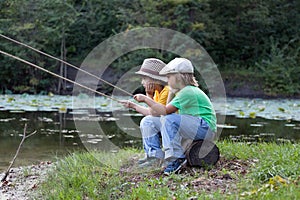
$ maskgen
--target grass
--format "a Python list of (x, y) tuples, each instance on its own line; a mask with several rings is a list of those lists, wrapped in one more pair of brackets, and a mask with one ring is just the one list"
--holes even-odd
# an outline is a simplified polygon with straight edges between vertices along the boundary
[(232, 143), (234, 148), (231, 147), (228, 142), (219, 143), (221, 151), (228, 159), (236, 157), (244, 160), (249, 159), (254, 159), (254, 163), (250, 170), (249, 174), (245, 178), (238, 183), (239, 191), (238, 190), (239, 196), (248, 199), (298, 199), (300, 195), (299, 185), (300, 181), (300, 166), (299, 162), (300, 154), (299, 150), (300, 144), (284, 143), (283, 144), (269, 143), (248, 144), (242, 143)]
[(217, 144), (220, 149), (222, 159), (211, 169), (188, 169), (181, 174), (176, 174), (169, 176), (163, 176), (158, 170), (154, 171), (140, 171), (133, 163), (142, 154), (141, 150), (133, 149), (126, 149), (114, 154), (110, 154), (97, 152), (82, 152), (74, 153), (62, 160), (58, 161), (56, 167), (49, 175), (47, 180), (41, 186), (39, 192), (45, 199), (146, 199), (244, 199), (300, 199), (300, 193), (299, 187), (300, 179), (300, 167), (299, 163), (300, 155), (299, 151), (300, 144), (285, 143), (281, 144), (271, 143), (248, 144), (244, 143), (235, 143), (228, 141), (219, 141)]

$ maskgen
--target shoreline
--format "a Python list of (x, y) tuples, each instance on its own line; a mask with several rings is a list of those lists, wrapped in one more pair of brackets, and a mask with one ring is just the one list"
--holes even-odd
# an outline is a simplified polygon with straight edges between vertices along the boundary
[[(38, 194), (34, 193), (39, 186), (45, 179), (48, 171), (52, 169), (55, 164), (50, 161), (45, 161), (35, 165), (16, 167), (11, 168), (8, 176), (6, 180), (0, 183), (0, 200), (20, 200), (18, 199), (26, 200), (31, 199), (28, 197), (32, 197), (33, 194), (36, 195)], [(5, 173), (1, 172), (0, 176), (1, 180)]]
[[(271, 148), (276, 143), (270, 144), (262, 144), (254, 148), (245, 143), (242, 147), (240, 145), (234, 146), (230, 143), (219, 144), (225, 153), (220, 158), (214, 167), (209, 169), (197, 168), (183, 168), (182, 174), (188, 176), (187, 180), (181, 177), (179, 180), (164, 178), (159, 183), (166, 183), (170, 188), (175, 188), (178, 181), (182, 181), (181, 186), (192, 188), (200, 195), (204, 192), (208, 196), (213, 195), (214, 191), (220, 191), (221, 194), (229, 197), (237, 195), (243, 197), (254, 197), (252, 195), (260, 195), (259, 190), (262, 189), (270, 195), (274, 187), (287, 186), (294, 190), (298, 183), (298, 179), (293, 179), (288, 178), (298, 176), (290, 167), (290, 163), (287, 164), (282, 157), (277, 155), (282, 155), (288, 152), (287, 159), (293, 158), (295, 162), (291, 166), (295, 168), (297, 159), (292, 152), (298, 147), (291, 144), (285, 146), (281, 146), (266, 160), (264, 160), (268, 152), (264, 152), (265, 155), (258, 155), (256, 152), (263, 148)], [(51, 186), (59, 188), (63, 191), (68, 191), (69, 184), (73, 183), (69, 176), (70, 171), (77, 176), (81, 174), (82, 166), (86, 166), (86, 161), (91, 157), (87, 154), (78, 156), (72, 157), (72, 168), (69, 172), (69, 165), (64, 166), (60, 166), (60, 172), (48, 182), (45, 182), (48, 173), (55, 169), (56, 163), (48, 162), (41, 162), (40, 164), (23, 167), (13, 168), (9, 176), (7, 183), (2, 183), (0, 193), (0, 200), (26, 200), (35, 198), (38, 199), (43, 199), (42, 195), (47, 195), (51, 193), (53, 199), (57, 194), (52, 192)], [(132, 189), (139, 185), (149, 187), (146, 180), (151, 179), (156, 180), (161, 174), (157, 172), (146, 175), (132, 173), (138, 157), (132, 157), (131, 162), (121, 166), (120, 170), (106, 173), (101, 173), (100, 168), (96, 168), (90, 167), (96, 164), (89, 161), (88, 173), (90, 178), (84, 178), (83, 181), (84, 186), (89, 186), (90, 180), (95, 179), (90, 188), (98, 188), (99, 180), (113, 176), (125, 177), (120, 188), (120, 193), (114, 195), (129, 195), (127, 191), (127, 182), (132, 183)], [(248, 180), (255, 180), (260, 178), (249, 174), (252, 170), (258, 169), (259, 172), (264, 171), (260, 166), (269, 168), (272, 164), (273, 159), (280, 162), (280, 166), (286, 167), (288, 171), (282, 176), (276, 176), (268, 178), (255, 187), (258, 193), (253, 194), (253, 188), (245, 189), (238, 187), (239, 182), (249, 175)], [(37, 190), (41, 187), (43, 182), (51, 189), (42, 194)], [(65, 178), (69, 179), (68, 184), (62, 185), (61, 189), (56, 184)], [(235, 155), (237, 151), (242, 151), (246, 154), (239, 156)], [(157, 192), (162, 185), (157, 184), (155, 188)], [(71, 198), (73, 196), (67, 192), (65, 194)], [(249, 184), (244, 181), (243, 184)], [(275, 176), (278, 171), (275, 171)]]

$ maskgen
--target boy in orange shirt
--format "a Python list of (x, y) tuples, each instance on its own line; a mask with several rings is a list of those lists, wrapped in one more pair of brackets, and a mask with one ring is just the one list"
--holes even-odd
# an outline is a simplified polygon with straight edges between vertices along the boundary
[[(145, 158), (139, 160), (138, 162), (141, 167), (151, 166), (155, 165), (159, 166), (164, 158), (164, 153), (161, 148), (161, 136), (160, 132), (155, 132), (151, 130), (160, 127), (160, 118), (152, 116), (149, 107), (145, 107), (130, 101), (127, 101), (122, 104), (127, 108), (131, 108), (145, 116), (140, 123), (140, 127), (142, 135), (143, 142), (143, 146), (146, 154)], [(162, 61), (158, 59), (154, 58), (149, 58), (145, 59), (140, 69), (136, 74), (142, 75), (142, 84), (144, 87), (146, 92), (146, 96), (150, 98), (159, 104), (166, 105), (168, 100), (169, 88), (167, 85), (167, 78), (158, 74), (164, 68), (166, 64)]]

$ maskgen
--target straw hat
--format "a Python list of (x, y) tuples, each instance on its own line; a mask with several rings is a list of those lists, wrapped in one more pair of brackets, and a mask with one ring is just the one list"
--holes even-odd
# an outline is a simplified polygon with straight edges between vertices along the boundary
[(164, 62), (158, 59), (154, 58), (149, 58), (144, 60), (142, 65), (139, 71), (134, 73), (149, 77), (153, 79), (165, 82), (167, 82), (167, 78), (164, 76), (159, 75), (159, 73), (166, 65)]

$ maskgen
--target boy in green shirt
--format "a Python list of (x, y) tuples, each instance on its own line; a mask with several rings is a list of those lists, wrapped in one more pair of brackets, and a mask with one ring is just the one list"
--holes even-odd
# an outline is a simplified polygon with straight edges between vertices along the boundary
[(164, 174), (168, 175), (177, 172), (187, 161), (184, 154), (184, 150), (181, 145), (182, 138), (197, 140), (201, 139), (208, 140), (213, 140), (216, 130), (216, 116), (211, 102), (209, 98), (202, 90), (198, 88), (198, 84), (194, 76), (194, 68), (191, 62), (184, 58), (175, 58), (166, 65), (160, 72), (161, 75), (166, 75), (168, 79), (168, 83), (170, 90), (174, 92), (175, 96), (170, 103), (165, 106), (157, 103), (147, 96), (140, 94), (135, 95), (134, 97), (137, 101), (146, 103), (150, 108), (151, 115), (156, 116), (160, 116), (160, 128), (156, 131), (160, 131), (162, 136), (162, 143), (165, 153), (165, 160), (168, 161), (168, 165), (164, 170)]

